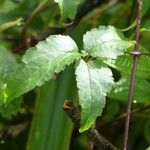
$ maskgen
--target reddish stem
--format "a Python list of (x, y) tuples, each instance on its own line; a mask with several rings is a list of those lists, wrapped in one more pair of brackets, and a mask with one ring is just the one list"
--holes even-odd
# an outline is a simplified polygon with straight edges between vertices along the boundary
[(124, 141), (123, 150), (127, 150), (128, 138), (129, 129), (130, 121), (130, 117), (131, 109), (132, 99), (133, 93), (134, 83), (136, 72), (138, 61), (140, 54), (138, 48), (139, 50), (139, 40), (140, 26), (141, 22), (142, 4), (142, 0), (138, 0), (138, 7), (137, 22), (136, 31), (135, 38), (136, 42), (134, 47), (133, 58), (133, 64), (131, 77), (130, 82), (130, 84), (128, 98), (127, 113), (125, 125), (124, 134)]

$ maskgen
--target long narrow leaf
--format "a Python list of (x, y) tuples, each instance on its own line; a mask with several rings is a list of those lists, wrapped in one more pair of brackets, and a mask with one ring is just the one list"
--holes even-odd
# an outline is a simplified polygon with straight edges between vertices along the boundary
[(30, 135), (27, 146), (26, 150), (59, 150), (57, 149), (67, 150), (69, 149), (70, 141), (73, 125), (65, 113), (62, 108), (63, 103), (65, 98), (69, 98), (75, 100), (75, 91), (74, 84), (75, 80), (72, 73), (74, 73), (73, 68), (74, 67), (69, 67), (66, 71), (59, 76), (57, 80), (48, 82), (48, 83), (44, 85), (39, 89), (36, 107), (35, 113), (30, 133)]

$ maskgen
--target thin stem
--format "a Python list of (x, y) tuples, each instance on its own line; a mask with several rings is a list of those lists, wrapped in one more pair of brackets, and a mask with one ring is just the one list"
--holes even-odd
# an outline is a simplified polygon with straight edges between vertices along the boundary
[(94, 148), (94, 142), (90, 140), (89, 143), (89, 145), (88, 150), (93, 150)]
[(127, 113), (125, 125), (124, 134), (124, 141), (123, 150), (127, 150), (128, 138), (129, 129), (130, 119), (131, 108), (132, 100), (133, 93), (134, 83), (136, 72), (139, 56), (140, 54), (138, 48), (139, 50), (139, 35), (140, 31), (141, 17), (142, 4), (142, 0), (138, 0), (138, 9), (137, 20), (136, 31), (135, 38), (136, 42), (134, 47), (133, 58), (134, 59), (133, 64), (131, 77), (130, 82), (129, 91), (128, 98)]
[(33, 11), (29, 17), (28, 17), (26, 21), (26, 25), (28, 25), (39, 12), (42, 11), (43, 8), (48, 4), (48, 0), (43, 0)]
[[(94, 143), (95, 145), (94, 141), (90, 140), (89, 141), (89, 146), (88, 150), (94, 150)], [(96, 128), (96, 122), (95, 122), (92, 127), (95, 128)]]
[(132, 76), (131, 74), (130, 84), (128, 98), (127, 113), (125, 125), (124, 134), (124, 146), (123, 150), (127, 150), (128, 135), (129, 131), (130, 118), (131, 110), (132, 97), (133, 93), (133, 89), (135, 77), (138, 60), (138, 57), (136, 57), (138, 56), (134, 57), (134, 62), (132, 70)]
[(136, 43), (135, 42), (134, 52), (138, 52), (139, 46), (139, 40), (140, 28), (141, 20), (142, 14), (141, 16), (142, 12), (142, 0), (137, 0), (138, 2), (138, 9), (137, 20), (136, 33), (135, 37)]
[(103, 3), (105, 4), (101, 5), (93, 10), (93, 11), (90, 12), (81, 19), (81, 22), (87, 22), (85, 23), (89, 22), (93, 23), (93, 20), (97, 20), (103, 13), (104, 12), (113, 6), (119, 1), (117, 0), (109, 0), (108, 3)]

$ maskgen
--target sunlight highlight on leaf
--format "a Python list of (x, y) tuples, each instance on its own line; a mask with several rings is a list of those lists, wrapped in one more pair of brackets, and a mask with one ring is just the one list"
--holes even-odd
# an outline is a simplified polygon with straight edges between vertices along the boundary
[(106, 93), (110, 91), (113, 83), (112, 73), (111, 70), (100, 61), (91, 61), (87, 63), (83, 60), (81, 59), (77, 66), (76, 71), (76, 77), (78, 90), (79, 98), (79, 102), (82, 108), (81, 113), (81, 123), (80, 132), (82, 132), (90, 128), (98, 116), (100, 116), (102, 112), (105, 105), (105, 99)]

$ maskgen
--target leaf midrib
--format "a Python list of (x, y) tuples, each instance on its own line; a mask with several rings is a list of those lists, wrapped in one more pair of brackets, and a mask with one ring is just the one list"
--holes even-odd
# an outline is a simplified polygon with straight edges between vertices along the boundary
[[(66, 54), (70, 54), (68, 55), (67, 55), (64, 57), (56, 64), (50, 69), (46, 72), (47, 75), (49, 71), (50, 72), (54, 69), (52, 68), (56, 68), (54, 66), (58, 65), (60, 63), (65, 59), (68, 57), (70, 57), (70, 55), (81, 54), (77, 52), (73, 52), (75, 53), (64, 53)], [(31, 87), (30, 85), (30, 89), (32, 89), (33, 86), (33, 88), (38, 85), (36, 84), (40, 81), (41, 81), (41, 80), (44, 76), (45, 74), (41, 77), (40, 78), (38, 81), (38, 82), (34, 82), (34, 85), (33, 83)], [(35, 76), (39, 70), (37, 69), (38, 70), (33, 73), (35, 74), (31, 74), (27, 79), (28, 80), (30, 80), (28, 79), (32, 77), (30, 76)], [(42, 66), (42, 68), (46, 68), (44, 67), (48, 65), (53, 61), (51, 61)], [(8, 97), (11, 97), (12, 100), (13, 97), (11, 93), (11, 95), (7, 94)], [(25, 93), (29, 90), (26, 89), (26, 91), (25, 89), (23, 93)], [(21, 94), (16, 94), (15, 98), (16, 97)], [(44, 81), (48, 81), (48, 80), (44, 78)], [(60, 72), (63, 67), (59, 67), (61, 68), (60, 70)], [(67, 65), (66, 63), (65, 65)], [(53, 73), (54, 75), (54, 72)], [(6, 90), (7, 92), (7, 89)]]

